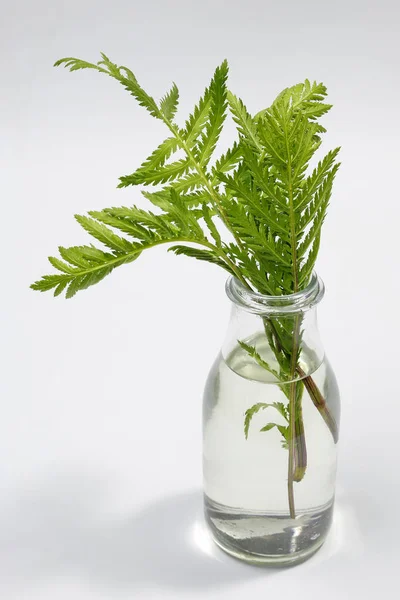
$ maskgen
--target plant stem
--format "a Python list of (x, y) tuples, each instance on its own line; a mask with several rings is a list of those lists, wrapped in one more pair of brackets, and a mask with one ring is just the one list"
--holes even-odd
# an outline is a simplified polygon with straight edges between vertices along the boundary
[[(290, 515), (293, 520), (296, 516), (295, 510), (293, 482), (300, 481), (305, 471), (306, 466), (299, 464), (301, 459), (306, 458), (306, 453), (302, 451), (305, 447), (304, 426), (302, 422), (301, 401), (301, 395), (297, 400), (297, 382), (293, 380), (295, 378), (298, 359), (299, 340), (300, 330), (300, 315), (296, 315), (294, 319), (293, 330), (293, 339), (291, 353), (291, 359), (290, 374), (292, 382), (290, 386), (289, 413), (289, 449), (288, 472), (288, 490)], [(296, 218), (294, 200), (292, 175), (292, 159), (286, 127), (286, 122), (284, 119), (284, 133), (286, 145), (287, 159), (287, 174), (290, 228), (292, 260), (293, 290), (295, 294), (298, 290), (298, 268), (297, 251)], [(297, 436), (299, 425), (301, 435), (299, 439)], [(298, 406), (301, 412), (298, 415)], [(301, 454), (298, 453), (300, 449)]]
[(295, 421), (295, 454), (294, 477), (294, 482), (300, 482), (303, 478), (305, 474), (307, 466), (307, 448), (306, 444), (302, 406), (302, 392), (304, 388), (301, 386), (301, 382), (297, 382), (299, 386), (297, 390), (296, 403), (296, 408), (295, 412), (296, 416)]
[(288, 478), (287, 482), (288, 488), (288, 497), (290, 516), (294, 520), (296, 516), (294, 500), (294, 489), (293, 485), (294, 481), (293, 474), (295, 466), (294, 451), (294, 425), (295, 413), (294, 413), (296, 389), (296, 382), (292, 382), (290, 389), (289, 412), (289, 448), (288, 471)]
[(300, 366), (297, 366), (297, 372), (302, 377), (302, 381), (313, 403), (318, 410), (330, 430), (335, 443), (336, 444), (338, 440), (338, 426), (334, 417), (330, 411), (317, 385), (311, 376), (307, 376)]
[[(301, 399), (297, 402), (297, 386), (298, 382), (294, 380), (290, 384), (289, 407), (289, 441), (288, 478), (288, 496), (290, 516), (293, 520), (296, 516), (294, 497), (294, 489), (293, 484), (299, 477), (299, 473), (296, 472), (298, 467), (299, 460), (296, 450), (298, 443), (296, 432), (296, 421), (298, 421), (297, 406)], [(291, 369), (290, 367), (291, 379), (293, 380), (296, 372), (298, 353), (298, 346), (300, 326), (300, 319), (297, 314), (294, 320), (293, 335), (293, 341), (291, 359)]]
[[(311, 375), (307, 376), (303, 369), (298, 364), (296, 370), (313, 403), (320, 413), (331, 433), (335, 443), (338, 441), (338, 426), (335, 419), (330, 410), (321, 392)], [(268, 328), (272, 335), (273, 344), (271, 344), (272, 348), (275, 352), (278, 361), (279, 359), (278, 355), (283, 352), (287, 355), (284, 349), (274, 324), (271, 318), (265, 317), (263, 319), (267, 337), (270, 339), (268, 332)]]
[[(307, 466), (307, 452), (302, 411), (301, 398), (303, 387), (297, 388), (296, 393), (296, 399), (299, 398), (295, 403), (296, 407), (295, 411), (296, 415), (294, 428), (295, 442), (293, 464), (294, 462), (294, 481), (298, 482), (301, 481), (305, 474)], [(266, 317), (263, 319), (265, 332), (278, 361), (281, 357), (290, 358), (289, 354), (284, 348), (274, 323), (271, 318)], [(294, 379), (295, 373), (290, 378)], [(300, 318), (299, 320), (299, 328), (300, 326)]]

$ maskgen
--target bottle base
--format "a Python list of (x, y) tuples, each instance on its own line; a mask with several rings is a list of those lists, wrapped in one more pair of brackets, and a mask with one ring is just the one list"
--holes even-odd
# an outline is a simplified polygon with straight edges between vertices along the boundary
[(304, 562), (313, 556), (322, 547), (325, 540), (322, 540), (317, 546), (302, 552), (292, 554), (288, 556), (264, 555), (248, 553), (226, 546), (218, 539), (213, 534), (212, 537), (214, 543), (226, 553), (235, 558), (253, 565), (281, 568), (295, 566)]
[(220, 505), (205, 497), (205, 517), (213, 539), (216, 544), (228, 554), (248, 563), (276, 567), (285, 567), (297, 565), (305, 561), (317, 552), (322, 546), (325, 540), (331, 524), (333, 511), (333, 501), (323, 507), (310, 511), (302, 511), (295, 520), (286, 514), (275, 514), (243, 511)]

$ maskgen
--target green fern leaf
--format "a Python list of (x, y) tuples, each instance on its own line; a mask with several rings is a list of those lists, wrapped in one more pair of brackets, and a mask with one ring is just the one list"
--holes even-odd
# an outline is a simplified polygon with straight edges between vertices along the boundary
[(246, 351), (252, 358), (254, 358), (258, 365), (276, 377), (279, 378), (277, 371), (270, 366), (266, 361), (262, 359), (260, 355), (257, 351), (255, 347), (248, 344), (244, 342), (239, 340), (238, 342), (242, 349)]
[[(261, 194), (265, 196), (264, 203), (273, 204), (282, 211), (288, 214), (289, 210), (288, 202), (283, 189), (281, 189), (281, 182), (278, 182), (271, 171), (271, 165), (267, 163), (263, 165), (259, 160), (253, 150), (248, 147), (244, 147), (242, 151), (243, 153), (243, 162), (251, 176), (250, 182), (254, 188)], [(263, 162), (266, 162), (264, 157)]]
[(134, 173), (130, 175), (120, 177), (120, 183), (117, 187), (121, 188), (133, 185), (143, 184), (144, 185), (153, 185), (161, 183), (166, 183), (184, 175), (188, 172), (191, 166), (188, 159), (183, 159), (172, 163), (168, 164), (151, 171), (147, 171), (139, 169)]
[(66, 57), (56, 61), (53, 66), (57, 67), (62, 65), (66, 68), (68, 68), (71, 72), (82, 69), (93, 69), (98, 71), (104, 73), (108, 74), (108, 71), (100, 66), (99, 63), (95, 64), (83, 60), (70, 57)]
[(277, 268), (290, 268), (291, 264), (287, 249), (287, 244), (281, 240), (275, 239), (271, 234), (270, 236), (256, 220), (254, 216), (243, 207), (239, 202), (230, 201), (224, 203), (224, 209), (230, 222), (248, 247), (255, 250), (260, 259), (268, 261), (275, 264)]
[[(111, 272), (112, 268), (110, 267), (104, 267), (95, 271), (91, 273), (84, 274), (80, 276), (75, 277), (69, 284), (66, 293), (66, 298), (69, 299), (73, 297), (78, 291), (84, 290), (98, 283), (103, 279)], [(56, 294), (57, 291), (57, 295), (62, 292), (56, 290), (55, 293)]]
[(54, 295), (55, 297), (61, 294), (65, 289), (68, 284), (68, 280), (67, 282), (66, 280), (61, 282), (55, 287), (54, 291)]
[(219, 173), (225, 173), (230, 171), (237, 166), (242, 157), (242, 147), (240, 143), (234, 142), (231, 148), (226, 151), (216, 162), (212, 170), (214, 177), (214, 181), (216, 184), (219, 180)]
[(203, 203), (202, 208), (202, 215), (209, 230), (215, 242), (217, 247), (221, 247), (222, 243), (221, 236), (216, 227), (213, 221), (211, 211), (206, 203)]
[(178, 143), (177, 139), (173, 137), (169, 137), (160, 144), (147, 159), (146, 159), (135, 173), (139, 172), (143, 172), (145, 173), (154, 171), (165, 164), (166, 160), (178, 149)]
[(289, 421), (289, 413), (287, 405), (281, 402), (274, 402), (272, 405), (283, 417), (288, 423)]
[[(92, 246), (77, 246), (69, 248), (60, 247), (60, 254), (65, 263), (51, 256), (51, 264), (63, 274), (46, 276), (31, 285), (34, 290), (45, 291), (55, 288), (57, 296), (66, 288), (66, 297), (71, 298), (79, 291), (86, 289), (102, 280), (116, 267), (133, 261), (146, 249), (165, 243), (175, 243), (174, 251), (179, 254), (185, 252), (189, 256), (215, 263), (232, 273), (227, 263), (217, 254), (217, 250), (207, 241), (195, 215), (184, 205), (176, 192), (172, 190), (168, 213), (157, 215), (135, 207), (127, 208), (112, 208), (101, 211), (91, 211), (92, 218), (77, 215), (77, 220), (88, 233), (111, 249), (112, 253), (103, 252)], [(176, 246), (176, 242), (203, 244), (207, 249), (203, 251), (192, 248), (181, 250)], [(116, 235), (109, 226), (127, 233), (135, 238), (134, 243)]]
[(75, 215), (75, 218), (82, 227), (95, 238), (111, 249), (118, 252), (120, 251), (124, 252), (128, 252), (132, 250), (132, 245), (126, 240), (118, 236), (107, 227), (91, 218), (79, 215)]
[[(147, 199), (154, 205), (164, 210), (168, 210), (171, 198), (171, 190), (173, 189), (178, 193), (181, 186), (179, 184), (172, 184), (171, 187), (167, 187), (157, 192), (152, 192), (142, 191), (143, 196)], [(209, 194), (200, 190), (189, 193), (181, 193), (179, 194), (187, 208), (194, 208), (200, 206), (204, 203), (209, 202)]]
[(137, 228), (142, 228), (144, 241), (146, 235), (152, 236), (155, 231), (162, 239), (164, 236), (175, 235), (180, 232), (170, 221), (165, 215), (157, 215), (151, 212), (133, 206), (131, 207), (115, 207), (104, 209), (107, 214), (118, 219), (123, 219)]
[(239, 134), (241, 134), (247, 142), (260, 152), (263, 152), (263, 148), (258, 136), (256, 124), (248, 112), (242, 100), (238, 98), (230, 92), (228, 92), (228, 100), (230, 109), (233, 119), (237, 125)]
[(301, 287), (305, 287), (309, 282), (312, 273), (314, 268), (320, 245), (321, 234), (320, 229), (314, 237), (310, 250), (304, 263), (301, 267), (299, 273), (299, 282)]
[(179, 91), (175, 83), (173, 83), (171, 90), (161, 99), (160, 104), (160, 109), (164, 116), (168, 121), (172, 121), (174, 117), (178, 107), (179, 95)]
[(223, 123), (226, 117), (227, 99), (227, 92), (226, 83), (228, 75), (228, 65), (226, 59), (215, 71), (213, 79), (210, 85), (210, 108), (208, 118), (206, 122), (205, 127), (198, 145), (197, 153), (200, 165), (203, 166), (207, 165), (215, 148), (222, 130)]
[(283, 426), (273, 422), (270, 422), (260, 429), (260, 432), (264, 432), (269, 431), (274, 428), (275, 428), (279, 431), (283, 438), (282, 444), (284, 448), (288, 448), (289, 427)]
[(67, 248), (60, 246), (58, 249), (61, 257), (65, 260), (65, 262), (77, 267), (84, 269), (94, 263), (101, 264), (108, 260), (114, 258), (113, 254), (106, 253), (92, 246), (75, 246)]
[(271, 423), (268, 423), (260, 429), (260, 432), (264, 432), (269, 431), (273, 428), (277, 427), (277, 424), (273, 422), (269, 422)]
[(254, 255), (243, 248), (243, 249), (234, 244), (231, 243), (226, 246), (226, 252), (231, 260), (236, 264), (242, 273), (246, 273), (246, 276), (251, 283), (260, 293), (268, 295), (275, 295), (273, 290), (270, 286), (267, 278), (267, 274), (263, 266), (260, 266)]
[(286, 111), (290, 111), (294, 114), (300, 112), (309, 119), (314, 120), (318, 118), (330, 110), (331, 105), (320, 103), (326, 97), (327, 93), (326, 87), (321, 83), (314, 82), (311, 84), (308, 79), (304, 81), (306, 82), (297, 84), (283, 91), (276, 99), (275, 104), (281, 104), (285, 106)]
[(129, 219), (122, 217), (116, 217), (109, 213), (107, 209), (100, 211), (90, 211), (89, 214), (92, 218), (106, 225), (110, 226), (123, 232), (138, 240), (145, 241), (151, 241), (156, 239), (154, 231), (145, 227), (137, 221), (136, 223), (133, 219)]
[(311, 176), (306, 178), (298, 195), (295, 200), (296, 206), (296, 210), (299, 212), (303, 210), (308, 204), (312, 200), (313, 196), (320, 186), (322, 185), (331, 169), (336, 173), (340, 165), (338, 162), (335, 166), (334, 163), (341, 148), (337, 148), (327, 154), (314, 170)]
[(190, 192), (197, 189), (202, 186), (203, 182), (202, 177), (197, 173), (191, 173), (179, 179), (173, 183), (171, 187), (179, 194)]
[(55, 257), (49, 257), (48, 259), (51, 265), (61, 272), (68, 274), (73, 274), (74, 272), (74, 268), (66, 263)]
[[(287, 407), (282, 403), (271, 403), (273, 404), (259, 402), (254, 405), (245, 411), (244, 430), (246, 439), (247, 439), (251, 422), (255, 414), (257, 414), (260, 410), (264, 410), (271, 407), (276, 409), (287, 421), (288, 417)], [(268, 431), (275, 427), (278, 429), (283, 436), (287, 435), (287, 427), (276, 423), (269, 423), (259, 430), (262, 432)]]
[(312, 222), (319, 212), (326, 212), (331, 195), (333, 183), (338, 168), (337, 164), (327, 175), (324, 181), (316, 192), (313, 199), (297, 220), (297, 236), (301, 235)]
[(261, 410), (267, 408), (271, 405), (270, 404), (264, 403), (257, 403), (247, 410), (246, 410), (245, 414), (244, 427), (244, 431), (246, 439), (248, 438), (249, 429), (251, 421), (255, 414)]
[(94, 69), (101, 73), (105, 73), (120, 82), (124, 87), (138, 102), (142, 106), (147, 109), (152, 116), (159, 119), (164, 118), (158, 107), (154, 99), (145, 92), (138, 82), (132, 71), (125, 67), (119, 67), (115, 64), (111, 62), (105, 54), (101, 53), (102, 59), (97, 64), (91, 63), (74, 58), (64, 58), (57, 61), (54, 66), (60, 66), (62, 65), (72, 71), (83, 69)]
[(177, 255), (184, 255), (204, 261), (212, 263), (226, 270), (229, 274), (234, 275), (228, 264), (219, 257), (212, 251), (195, 248), (188, 246), (180, 245), (171, 246), (168, 250), (173, 252)]
[(188, 118), (185, 124), (185, 128), (182, 130), (182, 134), (189, 147), (192, 148), (196, 141), (197, 141), (203, 130), (207, 121), (210, 110), (211, 100), (211, 91), (209, 86), (205, 91), (203, 96), (200, 98), (199, 102), (195, 107), (193, 113)]
[(39, 280), (30, 285), (31, 289), (38, 291), (44, 292), (63, 285), (65, 286), (72, 278), (72, 276), (66, 275), (52, 274), (54, 275), (45, 275)]
[(324, 209), (320, 209), (315, 217), (312, 225), (310, 229), (298, 247), (297, 255), (299, 259), (304, 258), (307, 252), (314, 241), (320, 233), (321, 228), (323, 224), (326, 215), (326, 211)]
[(280, 218), (280, 214), (273, 205), (268, 205), (258, 191), (246, 186), (240, 179), (220, 174), (220, 180), (224, 182), (227, 188), (235, 193), (238, 199), (244, 206), (244, 208), (249, 210), (253, 216), (261, 221), (270, 228), (273, 234), (279, 234), (283, 240), (288, 240), (290, 235), (285, 222)]

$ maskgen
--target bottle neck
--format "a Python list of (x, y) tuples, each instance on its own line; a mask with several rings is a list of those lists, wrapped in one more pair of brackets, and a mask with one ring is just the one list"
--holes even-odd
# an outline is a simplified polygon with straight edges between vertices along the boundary
[(233, 277), (228, 278), (226, 285), (226, 292), (231, 301), (236, 305), (241, 307), (248, 312), (268, 317), (301, 314), (309, 310), (321, 301), (325, 292), (325, 287), (321, 280), (314, 271), (306, 288), (295, 293), (286, 295), (265, 295), (252, 291), (237, 279)]
[(308, 287), (301, 292), (286, 296), (266, 296), (249, 291), (237, 280), (230, 278), (226, 287), (228, 296), (232, 302), (231, 316), (225, 342), (222, 350), (225, 361), (235, 371), (244, 376), (251, 372), (251, 378), (256, 378), (266, 382), (279, 380), (288, 382), (307, 376), (318, 369), (323, 359), (324, 353), (318, 330), (316, 306), (323, 296), (324, 288), (321, 280), (314, 274)]

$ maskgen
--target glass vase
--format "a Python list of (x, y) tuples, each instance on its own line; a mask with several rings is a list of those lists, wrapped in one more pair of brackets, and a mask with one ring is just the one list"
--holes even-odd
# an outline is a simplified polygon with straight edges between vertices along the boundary
[(223, 347), (212, 367), (205, 386), (203, 420), (203, 461), (206, 522), (216, 543), (226, 552), (246, 561), (276, 565), (288, 565), (302, 562), (318, 550), (325, 540), (331, 524), (334, 500), (340, 400), (336, 378), (325, 355), (318, 332), (316, 308), (325, 293), (322, 281), (314, 273), (306, 290), (287, 296), (266, 296), (249, 291), (235, 278), (228, 279), (226, 290), (232, 304), (231, 318)]

